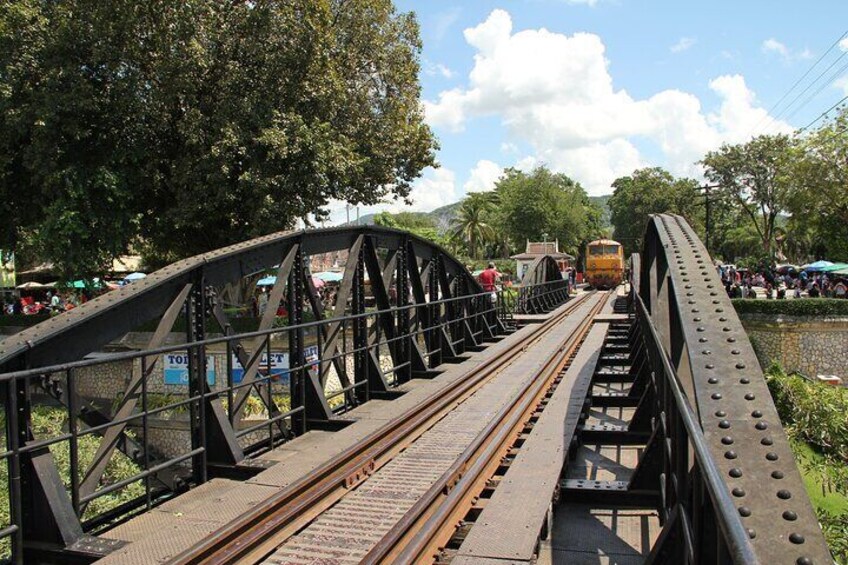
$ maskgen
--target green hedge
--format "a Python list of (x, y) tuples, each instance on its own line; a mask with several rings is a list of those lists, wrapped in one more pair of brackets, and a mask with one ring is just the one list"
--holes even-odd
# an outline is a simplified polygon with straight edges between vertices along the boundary
[(771, 299), (733, 299), (732, 302), (737, 312), (741, 314), (763, 314), (809, 316), (848, 316), (848, 300), (842, 299), (816, 298), (804, 298), (783, 300)]

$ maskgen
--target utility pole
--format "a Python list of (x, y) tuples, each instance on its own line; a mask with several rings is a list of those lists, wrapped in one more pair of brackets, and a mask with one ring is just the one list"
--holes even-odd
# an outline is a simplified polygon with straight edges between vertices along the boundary
[(710, 245), (712, 225), (711, 216), (711, 198), (710, 200), (711, 189), (720, 188), (720, 184), (716, 184), (712, 185), (705, 185), (698, 187), (704, 191), (705, 201), (705, 246), (710, 253)]

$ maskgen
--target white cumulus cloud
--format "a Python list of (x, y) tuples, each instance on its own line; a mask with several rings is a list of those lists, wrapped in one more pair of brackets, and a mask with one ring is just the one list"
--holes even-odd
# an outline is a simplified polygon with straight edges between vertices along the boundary
[[(719, 104), (714, 112), (706, 112), (697, 96), (677, 90), (665, 90), (645, 99), (635, 99), (625, 90), (615, 88), (603, 42), (599, 36), (589, 33), (562, 34), (540, 29), (514, 31), (509, 13), (495, 9), (486, 20), (464, 32), (466, 41), (475, 49), (474, 64), (465, 86), (441, 92), (436, 100), (424, 102), (429, 124), (453, 131), (461, 131), (469, 121), (482, 116), (497, 116), (512, 137), (512, 143), (527, 142), (535, 152), (533, 159), (572, 176), (594, 194), (609, 193), (611, 180), (647, 164), (634, 142), (636, 138), (655, 144), (665, 156), (665, 166), (677, 174), (698, 174), (695, 163), (707, 151), (727, 142), (745, 141), (765, 113), (740, 74), (716, 77), (708, 84)], [(792, 130), (787, 124), (778, 123), (769, 130)]]
[(696, 39), (691, 37), (681, 37), (677, 42), (670, 47), (670, 51), (673, 53), (679, 53), (687, 50), (696, 44)]
[(463, 186), (465, 192), (480, 192), (493, 190), (496, 182), (500, 177), (503, 171), (503, 167), (492, 161), (483, 159), (478, 161), (475, 166), (471, 171), (469, 180)]
[(423, 176), (414, 182), (410, 195), (411, 205), (406, 205), (402, 202), (393, 202), (383, 208), (391, 212), (406, 211), (429, 211), (457, 200), (458, 196), (456, 189), (456, 174), (450, 169), (442, 167), (437, 169), (430, 168), (426, 169)]
[(449, 79), (455, 76), (455, 72), (444, 64), (440, 63), (435, 63), (424, 60), (424, 72), (430, 76), (440, 76), (444, 78)]
[(767, 54), (773, 53), (778, 55), (787, 63), (795, 60), (812, 59), (813, 54), (809, 49), (805, 48), (797, 52), (793, 52), (788, 46), (774, 38), (768, 38), (761, 45), (762, 51)]
[(768, 53), (772, 52), (780, 55), (784, 57), (789, 57), (789, 50), (784, 44), (774, 38), (770, 38), (765, 40), (762, 44), (762, 48), (763, 52)]

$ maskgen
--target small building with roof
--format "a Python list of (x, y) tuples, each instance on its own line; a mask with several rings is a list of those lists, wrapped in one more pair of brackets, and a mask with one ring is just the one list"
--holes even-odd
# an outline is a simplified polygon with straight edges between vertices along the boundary
[(547, 255), (551, 256), (557, 263), (561, 273), (572, 266), (575, 257), (567, 253), (559, 251), (558, 239), (551, 242), (532, 242), (527, 239), (525, 252), (514, 255), (509, 258), (516, 260), (516, 274), (519, 280), (523, 277), (528, 267), (538, 258)]

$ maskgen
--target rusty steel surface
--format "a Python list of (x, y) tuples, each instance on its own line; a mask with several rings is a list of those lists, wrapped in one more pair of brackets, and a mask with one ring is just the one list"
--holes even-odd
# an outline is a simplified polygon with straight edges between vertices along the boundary
[(364, 558), (365, 562), (406, 563), (432, 562), (453, 534), (475, 499), (498, 467), (520, 431), (529, 422), (532, 412), (535, 419), (545, 408), (540, 402), (542, 396), (558, 384), (559, 379), (591, 327), (593, 316), (600, 311), (608, 294), (602, 294), (582, 317), (575, 317), (573, 326), (559, 347), (547, 355), (543, 364), (525, 382), (523, 387), (477, 437), (475, 443), (469, 446), (470, 455), (462, 460), (463, 472), (455, 485), (435, 484), (428, 493), (413, 505), (401, 523), (387, 534)]
[(306, 476), (285, 488), (278, 494), (175, 558), (173, 563), (230, 563), (259, 560), (276, 547), (269, 542), (279, 535), (282, 542), (303, 525), (297, 521), (312, 508), (326, 507), (342, 498), (351, 485), (349, 477), (359, 474), (353, 484), (366, 478), (371, 472), (369, 465), (381, 466), (392, 460), (397, 453), (462, 401), (476, 391), (504, 365), (508, 363), (571, 313), (584, 307), (591, 295), (587, 294), (575, 299), (547, 322), (541, 324), (523, 339), (500, 353), (472, 377), (459, 383), (447, 392), (390, 421), (355, 445), (329, 460)]

